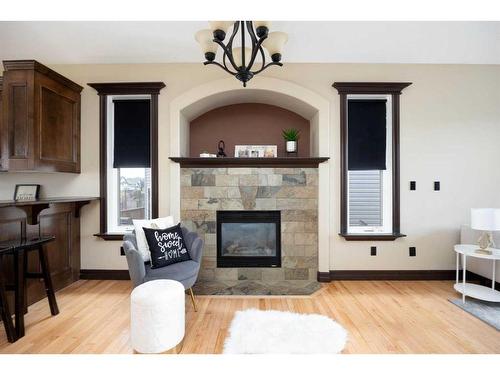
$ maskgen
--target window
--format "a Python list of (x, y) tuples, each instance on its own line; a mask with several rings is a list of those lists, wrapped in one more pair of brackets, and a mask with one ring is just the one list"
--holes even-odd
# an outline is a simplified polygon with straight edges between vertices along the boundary
[(335, 83), (334, 86), (340, 93), (341, 135), (341, 226), (340, 235), (349, 240), (393, 240), (404, 235), (400, 234), (399, 203), (399, 97), (403, 88), (407, 87), (410, 83)]
[(110, 95), (107, 99), (107, 138), (108, 142), (107, 149), (107, 168), (108, 172), (107, 181), (107, 227), (109, 232), (116, 233), (123, 233), (133, 229), (132, 219), (151, 219), (151, 186), (150, 149), (150, 96)]
[(133, 83), (91, 83), (90, 86), (97, 90), (100, 98), (100, 232), (95, 235), (107, 240), (121, 240), (124, 233), (133, 229), (132, 219), (158, 218), (158, 96), (161, 89), (165, 86), (163, 82), (135, 82)]
[(392, 196), (392, 148), (391, 135), (392, 131), (391, 120), (391, 97), (376, 95), (347, 95), (347, 115), (348, 193), (348, 233), (392, 233), (392, 206), (390, 197)]

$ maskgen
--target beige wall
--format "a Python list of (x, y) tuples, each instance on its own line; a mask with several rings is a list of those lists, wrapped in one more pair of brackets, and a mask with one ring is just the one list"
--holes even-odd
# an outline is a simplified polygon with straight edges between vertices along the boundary
[[(468, 222), (469, 207), (500, 206), (500, 175), (497, 164), (500, 158), (500, 66), (452, 65), (308, 64), (287, 64), (281, 69), (268, 69), (266, 75), (295, 83), (317, 93), (330, 102), (330, 155), (333, 171), (330, 177), (329, 188), (333, 195), (332, 204), (333, 220), (330, 233), (330, 269), (454, 269), (452, 245), (458, 241), (460, 224)], [(346, 242), (337, 235), (339, 228), (339, 135), (338, 94), (330, 85), (335, 81), (408, 81), (414, 83), (404, 91), (401, 100), (401, 229), (408, 237), (392, 242)], [(82, 93), (82, 171), (81, 175), (9, 173), (0, 175), (0, 199), (7, 199), (11, 197), (15, 183), (29, 182), (42, 184), (44, 196), (98, 195), (98, 98), (94, 90), (85, 85), (90, 82), (135, 81), (164, 81), (167, 86), (162, 92), (159, 99), (160, 175), (160, 214), (169, 214), (169, 104), (176, 97), (190, 89), (213, 80), (226, 78), (226, 75), (212, 67), (205, 67), (200, 64), (151, 64), (147, 65), (68, 65), (51, 67), (85, 87)], [(120, 269), (126, 267), (125, 259), (119, 255), (119, 242), (104, 242), (92, 236), (99, 228), (98, 202), (83, 208), (82, 227), (82, 268)], [(417, 246), (417, 257), (408, 257), (408, 246)], [(417, 180), (417, 191), (410, 192), (407, 185), (410, 180)], [(433, 192), (432, 187), (434, 180), (441, 180), (441, 192)], [(378, 256), (369, 256), (369, 248), (373, 245), (378, 246)]]

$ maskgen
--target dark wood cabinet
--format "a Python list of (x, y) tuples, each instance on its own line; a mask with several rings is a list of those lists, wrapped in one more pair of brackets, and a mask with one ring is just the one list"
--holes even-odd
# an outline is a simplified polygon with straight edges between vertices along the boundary
[(82, 87), (45, 66), (33, 60), (18, 60), (14, 61), (4, 61), (1, 120), (0, 121), (2, 169), (10, 171), (35, 171), (80, 173), (80, 125), (81, 99), (80, 95)]

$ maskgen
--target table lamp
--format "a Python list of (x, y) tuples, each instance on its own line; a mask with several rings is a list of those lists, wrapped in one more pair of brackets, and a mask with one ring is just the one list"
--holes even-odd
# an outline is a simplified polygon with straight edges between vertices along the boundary
[(471, 228), (477, 230), (483, 231), (478, 240), (479, 249), (475, 250), (478, 253), (490, 255), (493, 253), (490, 248), (495, 246), (492, 235), (492, 231), (500, 231), (500, 209), (490, 208), (473, 208), (471, 211)]

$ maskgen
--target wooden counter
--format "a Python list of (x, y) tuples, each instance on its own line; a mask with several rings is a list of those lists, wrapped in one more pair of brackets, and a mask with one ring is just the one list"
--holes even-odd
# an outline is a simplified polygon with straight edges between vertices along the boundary
[[(82, 206), (99, 199), (95, 197), (67, 197), (65, 198), (51, 198), (30, 202), (0, 201), (0, 241), (16, 239), (24, 235), (28, 238), (37, 237), (39, 233), (39, 227), (42, 235), (55, 235), (55, 240), (47, 245), (47, 253), (53, 282), (55, 290), (61, 289), (79, 279), (80, 267), (80, 210)], [(27, 303), (31, 304), (45, 297), (44, 287), (42, 280), (34, 279), (28, 281), (27, 291), (28, 297)], [(7, 284), (11, 284), (13, 277), (13, 264), (10, 256), (4, 256), (3, 269)], [(28, 258), (28, 272), (40, 272), (39, 268), (38, 255), (34, 251)]]

